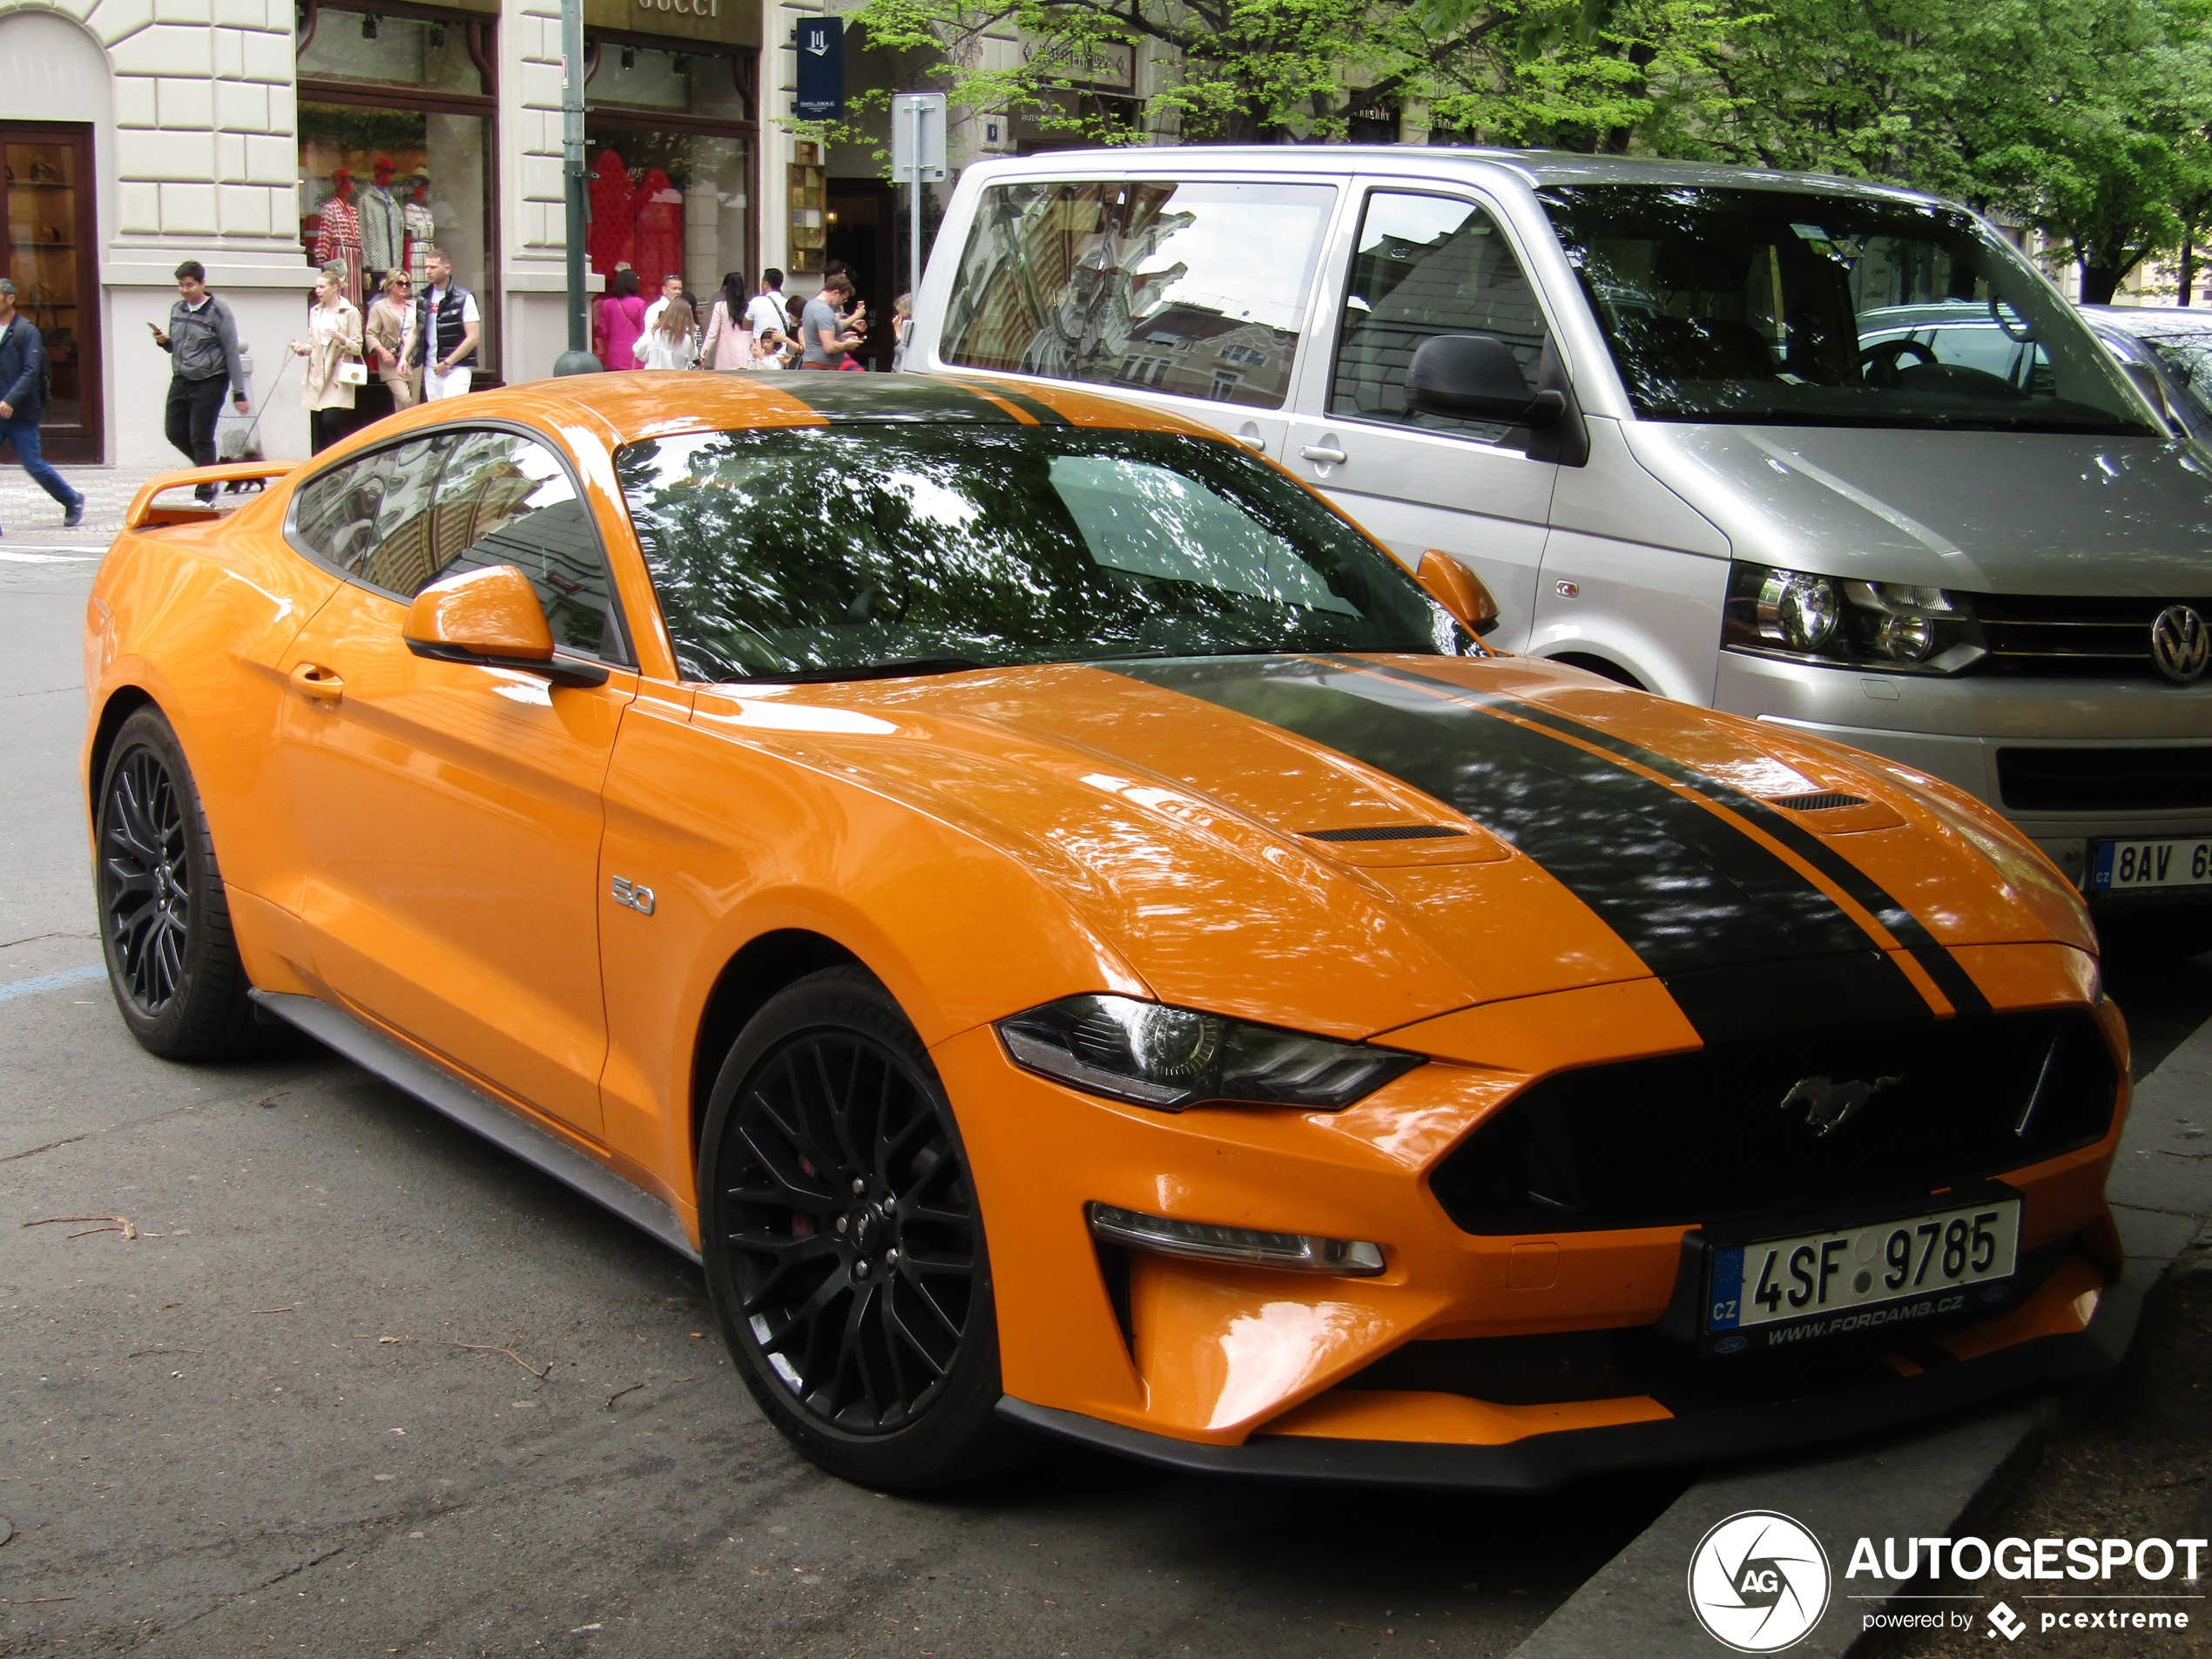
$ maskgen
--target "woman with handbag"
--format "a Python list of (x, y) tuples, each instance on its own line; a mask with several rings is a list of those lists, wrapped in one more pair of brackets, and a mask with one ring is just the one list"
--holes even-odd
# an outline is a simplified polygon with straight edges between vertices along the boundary
[(754, 335), (747, 318), (749, 297), (742, 272), (726, 273), (720, 294), (713, 300), (699, 347), (699, 367), (720, 370), (743, 370), (753, 368), (756, 358)]
[(315, 301), (310, 311), (310, 339), (291, 341), (292, 352), (308, 358), (304, 392), (313, 426), (312, 452), (318, 453), (346, 435), (352, 427), (355, 388), (367, 382), (367, 366), (363, 359), (363, 325), (360, 312), (346, 296), (347, 272), (344, 265), (334, 261), (323, 266), (314, 286)]
[(377, 375), (389, 391), (394, 413), (412, 407), (419, 399), (419, 370), (409, 368), (416, 322), (410, 277), (405, 269), (395, 269), (386, 275), (383, 293), (371, 305), (365, 323), (365, 340), (376, 365)]

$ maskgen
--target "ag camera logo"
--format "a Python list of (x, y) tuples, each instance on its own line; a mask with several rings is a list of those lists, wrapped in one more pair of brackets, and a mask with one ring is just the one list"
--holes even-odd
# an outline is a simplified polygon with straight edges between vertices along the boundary
[(1736, 1651), (1757, 1654), (1778, 1652), (1797, 1643), (1816, 1627), (1830, 1600), (1831, 1573), (1825, 1552), (1817, 1537), (1794, 1519), (1776, 1512), (1755, 1510), (1733, 1514), (1708, 1530), (1693, 1553), (1688, 1574), (1688, 1595), (1693, 1612), (1709, 1635)]

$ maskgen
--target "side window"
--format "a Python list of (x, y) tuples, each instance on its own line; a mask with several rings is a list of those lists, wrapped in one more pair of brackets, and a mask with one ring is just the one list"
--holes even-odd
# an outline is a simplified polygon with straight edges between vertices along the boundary
[(421, 587), (430, 567), (428, 509), (442, 460), (454, 440), (442, 433), (375, 450), (313, 478), (299, 490), (293, 513), (292, 536), (303, 549), (347, 575), (394, 592), (410, 594)]
[(564, 469), (545, 445), (515, 432), (483, 429), (462, 431), (446, 458), (429, 513), (436, 563), (425, 582), (494, 564), (514, 563), (528, 576), (538, 593), (557, 646), (617, 663), (629, 660), (596, 526)]
[(941, 349), (946, 361), (982, 369), (1123, 386), (1253, 408), (1278, 408), (1285, 402), (1322, 238), (1335, 202), (1335, 188), (1319, 185), (1094, 180), (1008, 184), (985, 190), (959, 271)]
[(1333, 415), (1457, 432), (1493, 442), (1505, 435), (1505, 427), (1427, 415), (1408, 409), (1404, 389), (1405, 374), (1414, 352), (1426, 339), (1443, 334), (1488, 334), (1507, 341), (1533, 386), (1548, 333), (1535, 293), (1504, 234), (1484, 208), (1461, 199), (1376, 190), (1366, 204), (1346, 289), (1329, 407)]

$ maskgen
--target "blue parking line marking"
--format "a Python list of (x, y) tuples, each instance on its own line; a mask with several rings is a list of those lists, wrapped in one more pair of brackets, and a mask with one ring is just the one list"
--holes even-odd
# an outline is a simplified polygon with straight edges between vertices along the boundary
[(25, 996), (78, 985), (105, 977), (107, 971), (105, 966), (94, 965), (74, 968), (40, 976), (0, 984), (0, 1004)]

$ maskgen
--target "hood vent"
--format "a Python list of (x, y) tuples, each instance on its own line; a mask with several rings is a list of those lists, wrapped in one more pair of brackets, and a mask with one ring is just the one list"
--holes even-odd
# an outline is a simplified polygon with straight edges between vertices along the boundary
[(1387, 825), (1365, 827), (1350, 827), (1301, 832), (1305, 839), (1333, 843), (1355, 843), (1435, 840), (1465, 836), (1468, 833), (1463, 829), (1440, 826), (1407, 825)]
[(1859, 806), (1866, 804), (1865, 799), (1847, 793), (1832, 792), (1771, 799), (1766, 804), (1798, 812), (1809, 812)]

